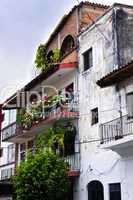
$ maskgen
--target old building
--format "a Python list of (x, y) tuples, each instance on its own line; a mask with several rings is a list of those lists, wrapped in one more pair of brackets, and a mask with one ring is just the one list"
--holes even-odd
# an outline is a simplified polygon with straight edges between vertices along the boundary
[(121, 200), (132, 199), (132, 188), (133, 180), (132, 182), (133, 148), (133, 125), (132, 121), (133, 99), (133, 64), (132, 60), (133, 56), (133, 44), (132, 40), (133, 30), (133, 7), (119, 4), (114, 4), (109, 10), (92, 25), (86, 28), (79, 37), (79, 86), (80, 98), (79, 111), (80, 115), (79, 120), (79, 139), (81, 142), (80, 150), (81, 160), (81, 171), (78, 184), (75, 189), (76, 200), (84, 199), (95, 200)]
[[(15, 112), (17, 113), (16, 118), (14, 121), (9, 120), (9, 123), (3, 127), (1, 134), (2, 144), (6, 144), (5, 148), (3, 148), (3, 155), (1, 158), (1, 163), (3, 163), (2, 159), (5, 159), (5, 155), (7, 150), (10, 146), (6, 143), (15, 144), (15, 164), (11, 163), (10, 164), (17, 165), (20, 161), (24, 159), (26, 154), (27, 150), (34, 151), (35, 146), (34, 139), (39, 132), (44, 132), (57, 121), (60, 119), (64, 119), (64, 125), (73, 129), (73, 136), (71, 139), (71, 143), (69, 146), (66, 142), (65, 147), (64, 159), (68, 162), (70, 166), (70, 170), (69, 175), (72, 180), (72, 189), (69, 195), (68, 199), (76, 199), (73, 196), (75, 185), (78, 184), (78, 180), (80, 175), (81, 168), (80, 167), (80, 149), (78, 141), (79, 141), (78, 122), (78, 116), (79, 114), (77, 106), (73, 107), (73, 102), (77, 105), (78, 101), (76, 97), (78, 92), (78, 40), (77, 36), (82, 31), (80, 30), (91, 24), (108, 9), (108, 6), (86, 2), (82, 2), (76, 6), (66, 15), (63, 18), (49, 38), (45, 46), (47, 53), (47, 59), (50, 59), (53, 54), (54, 50), (60, 50), (60, 57), (57, 63), (54, 62), (49, 65), (49, 67), (42, 72), (23, 88), (21, 90), (19, 93), (17, 92), (4, 103), (2, 108), (8, 113)], [(30, 105), (38, 101), (38, 98), (43, 99), (45, 93), (49, 96), (57, 97), (57, 93), (64, 95), (63, 106), (58, 104), (49, 109), (45, 109), (40, 111), (38, 119), (36, 115), (33, 121), (27, 124), (24, 116), (23, 125), (20, 121), (20, 112), (22, 115), (22, 111), (24, 108), (26, 113), (29, 109)], [(1, 182), (0, 187), (5, 187), (4, 183), (6, 179), (10, 177), (5, 176)], [(67, 101), (68, 93), (71, 97), (71, 101)], [(5, 170), (10, 163), (5, 163), (4, 170)], [(3, 200), (2, 194), (0, 195), (2, 200)], [(28, 100), (27, 95), (29, 98)]]

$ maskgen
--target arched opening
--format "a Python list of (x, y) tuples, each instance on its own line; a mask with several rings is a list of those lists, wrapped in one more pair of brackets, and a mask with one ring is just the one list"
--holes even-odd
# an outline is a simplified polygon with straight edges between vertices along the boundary
[(88, 186), (88, 200), (104, 200), (104, 191), (102, 183), (98, 181), (93, 181), (89, 183)]
[(70, 35), (66, 36), (66, 37), (63, 42), (61, 48), (61, 57), (65, 56), (66, 54), (70, 53), (75, 46), (74, 38)]
[(53, 55), (54, 55), (53, 50), (50, 50), (47, 55), (47, 58), (48, 62), (51, 62)]

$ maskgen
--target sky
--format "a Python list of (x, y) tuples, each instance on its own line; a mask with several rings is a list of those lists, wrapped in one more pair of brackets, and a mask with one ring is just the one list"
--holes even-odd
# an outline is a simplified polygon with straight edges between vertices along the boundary
[[(15, 0), (0, 0), (0, 103), (29, 81), (34, 76), (35, 72), (34, 62), (36, 50), (40, 43), (45, 43), (52, 32), (64, 14), (68, 13), (69, 10), (76, 4), (77, 4), (78, 0), (25, 0), (21, 1)], [(109, 5), (115, 2), (123, 3), (133, 5), (133, 0), (90, 0), (90, 2), (100, 3)]]

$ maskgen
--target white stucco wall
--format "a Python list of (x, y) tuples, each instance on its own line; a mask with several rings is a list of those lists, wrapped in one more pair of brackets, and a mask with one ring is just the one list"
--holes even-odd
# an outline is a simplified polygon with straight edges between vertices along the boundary
[[(82, 141), (80, 148), (81, 152), (81, 173), (79, 179), (77, 177), (74, 190), (74, 200), (88, 200), (87, 187), (88, 183), (94, 180), (99, 180), (103, 184), (104, 188), (104, 200), (109, 200), (109, 184), (121, 182), (121, 190), (122, 200), (132, 200), (132, 195), (133, 191), (132, 187), (133, 183), (133, 174), (132, 170), (133, 162), (133, 158), (128, 152), (128, 147), (126, 147), (126, 156), (122, 157), (117, 153), (109, 149), (103, 149), (100, 144), (99, 129), (99, 125), (109, 121), (115, 119), (120, 116), (119, 109), (120, 108), (119, 101), (119, 95), (117, 90), (115, 86), (108, 87), (102, 90), (96, 83), (97, 79), (98, 80), (113, 69), (118, 67), (117, 65), (113, 43), (112, 32), (112, 28), (113, 28), (111, 19), (112, 11), (110, 11), (102, 18), (97, 22), (98, 28), (95, 25), (91, 27), (86, 31), (80, 35), (79, 40), (80, 44), (79, 51), (79, 81), (80, 103), (79, 133), (80, 141)], [(122, 102), (122, 113), (124, 116), (127, 112), (126, 105), (126, 93), (133, 91), (133, 78), (131, 78), (126, 81), (122, 82), (119, 87), (119, 91), (121, 96)], [(83, 53), (92, 47), (93, 51), (93, 67), (87, 71), (83, 73)], [(91, 110), (98, 107), (99, 113), (99, 123), (92, 126), (91, 123)], [(111, 41), (108, 43), (106, 38)], [(89, 141), (85, 144), (84, 141)]]

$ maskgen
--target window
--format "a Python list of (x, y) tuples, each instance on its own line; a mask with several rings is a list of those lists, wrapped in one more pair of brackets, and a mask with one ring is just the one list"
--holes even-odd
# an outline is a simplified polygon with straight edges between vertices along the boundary
[(12, 175), (14, 175), (14, 168), (9, 168), (5, 169), (2, 169), (1, 172), (1, 180), (6, 180), (10, 178), (11, 178)]
[(91, 124), (93, 125), (98, 123), (98, 108), (94, 108), (96, 109), (91, 110), (92, 117), (91, 121), (92, 119)]
[(93, 52), (91, 47), (90, 49), (86, 51), (83, 55), (84, 63), (84, 71), (85, 71), (92, 67), (93, 65)]
[(104, 200), (104, 191), (103, 193), (104, 189), (102, 183), (98, 181), (93, 181), (89, 183), (88, 186), (88, 200)]
[(70, 53), (74, 48), (75, 47), (75, 43), (74, 38), (70, 35), (68, 35), (64, 40), (61, 47), (61, 57), (63, 57)]
[(130, 93), (126, 95), (127, 105), (128, 118), (133, 118), (133, 93)]
[(0, 157), (4, 156), (3, 155), (3, 148), (0, 148)]
[(26, 147), (25, 143), (21, 144), (20, 145), (20, 161), (23, 161), (25, 159), (25, 155)]
[(35, 149), (34, 145), (35, 147), (34, 142), (33, 140), (29, 141), (28, 142), (28, 151), (32, 153), (33, 155), (35, 151), (34, 147)]
[(16, 145), (13, 144), (9, 145), (7, 151), (8, 151), (7, 154), (7, 162), (10, 163), (15, 161), (15, 146)]
[(110, 200), (121, 200), (121, 187), (120, 183), (112, 183), (114, 184), (109, 184), (109, 190)]

